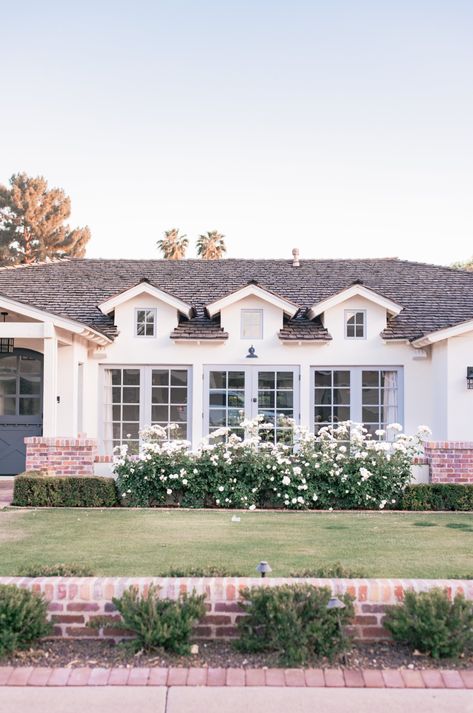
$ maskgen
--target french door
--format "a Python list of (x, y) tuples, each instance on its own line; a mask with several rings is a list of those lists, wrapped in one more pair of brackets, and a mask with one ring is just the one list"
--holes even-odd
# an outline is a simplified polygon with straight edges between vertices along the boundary
[(242, 438), (244, 433), (243, 421), (260, 415), (264, 416), (264, 422), (272, 424), (273, 429), (265, 433), (267, 438), (276, 442), (288, 440), (291, 430), (288, 418), (300, 422), (299, 405), (299, 370), (294, 367), (269, 367), (265, 366), (225, 367), (207, 367), (204, 373), (204, 433), (209, 434), (223, 427), (228, 428)]

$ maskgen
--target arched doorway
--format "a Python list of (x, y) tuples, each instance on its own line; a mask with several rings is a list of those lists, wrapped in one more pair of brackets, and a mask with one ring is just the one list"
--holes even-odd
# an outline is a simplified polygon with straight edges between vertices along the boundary
[(43, 354), (27, 349), (14, 349), (12, 353), (0, 354), (0, 476), (16, 474), (23, 471), (25, 467), (25, 450), (24, 437), (42, 435), (43, 389)]

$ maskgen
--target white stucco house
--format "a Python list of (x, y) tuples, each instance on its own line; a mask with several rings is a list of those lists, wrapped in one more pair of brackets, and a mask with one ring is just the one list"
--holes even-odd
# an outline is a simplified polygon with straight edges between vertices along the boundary
[(410, 433), (420, 424), (430, 425), (436, 441), (473, 441), (473, 390), (468, 390), (467, 371), (473, 364), (473, 274), (443, 267), (391, 259), (345, 260), (299, 260), (297, 252), (292, 260), (68, 260), (0, 270), (0, 474), (16, 473), (24, 469), (26, 436), (96, 439), (101, 456), (111, 455), (114, 446), (125, 443), (137, 448), (140, 428), (150, 424), (180, 424), (176, 436), (188, 438), (195, 446), (210, 431), (260, 413), (276, 423), (281, 413), (312, 429), (346, 419), (364, 422), (372, 431), (396, 420)]

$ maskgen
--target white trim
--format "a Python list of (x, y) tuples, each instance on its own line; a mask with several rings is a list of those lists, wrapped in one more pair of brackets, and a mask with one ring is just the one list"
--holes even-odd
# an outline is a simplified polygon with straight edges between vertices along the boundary
[(419, 338), (410, 343), (416, 348), (420, 347), (424, 347), (452, 337), (460, 336), (473, 330), (473, 320), (468, 320), (459, 324), (430, 333)]
[[(157, 334), (157, 308), (153, 307), (136, 307), (134, 314), (135, 337), (141, 339), (145, 338), (146, 339), (155, 338)], [(151, 335), (143, 334), (138, 334), (138, 312), (153, 312), (153, 332)], [(144, 325), (146, 329), (146, 327), (149, 323), (147, 322), (145, 317)]]
[[(245, 309), (240, 309), (240, 338), (243, 340), (259, 340), (263, 339), (263, 325), (264, 313), (263, 309), (251, 308)], [(258, 314), (260, 319), (259, 326), (259, 331), (258, 336), (249, 337), (244, 335), (244, 316), (249, 314)]]
[(60, 317), (54, 314), (17, 301), (0, 294), (0, 305), (6, 309), (22, 315), (45, 323), (45, 337), (46, 335), (46, 329), (49, 323), (55, 326), (80, 335), (89, 340), (104, 345), (112, 343), (111, 339), (84, 324), (68, 318)]
[(212, 303), (207, 306), (207, 311), (212, 318), (223, 309), (247, 297), (252, 296), (257, 297), (280, 309), (291, 317), (295, 315), (298, 310), (298, 306), (284, 299), (277, 296), (265, 289), (255, 284), (249, 284)]
[(330, 297), (315, 304), (311, 307), (308, 313), (309, 320), (313, 318), (353, 297), (358, 296), (362, 297), (383, 307), (392, 315), (398, 315), (404, 307), (380, 295), (374, 291), (359, 284), (355, 284)]
[(99, 307), (102, 313), (107, 315), (114, 311), (116, 307), (138, 296), (145, 294), (160, 300), (173, 307), (186, 316), (190, 318), (192, 309), (190, 305), (179, 299), (161, 290), (146, 282), (141, 282), (133, 287), (124, 291), (100, 304)]

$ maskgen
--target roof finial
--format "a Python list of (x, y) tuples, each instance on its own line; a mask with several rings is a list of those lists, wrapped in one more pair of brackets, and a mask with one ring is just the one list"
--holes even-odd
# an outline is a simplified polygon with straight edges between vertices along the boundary
[(298, 248), (294, 248), (292, 249), (293, 261), (293, 267), (298, 267), (300, 266), (299, 255), (299, 250)]

